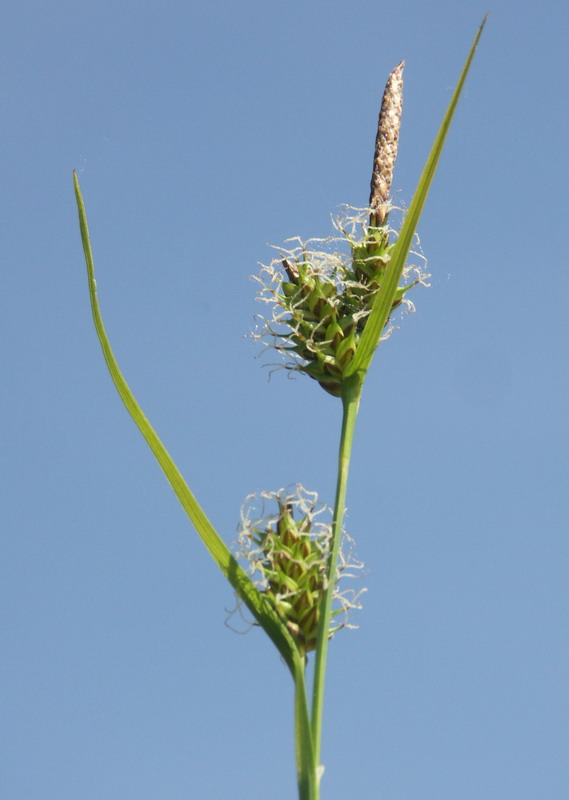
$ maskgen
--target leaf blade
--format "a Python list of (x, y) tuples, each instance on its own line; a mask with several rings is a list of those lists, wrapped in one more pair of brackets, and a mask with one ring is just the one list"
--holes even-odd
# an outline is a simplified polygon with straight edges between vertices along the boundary
[(293, 674), (298, 656), (297, 649), (286, 627), (236, 560), (207, 517), (166, 449), (140, 407), (121, 372), (111, 347), (103, 322), (98, 301), (93, 258), (84, 202), (75, 170), (73, 174), (81, 235), (87, 269), (89, 293), (92, 313), (96, 331), (111, 378), (129, 414), (139, 429), (159, 464), (184, 510), (188, 516), (206, 548), (217, 565), (274, 643)]

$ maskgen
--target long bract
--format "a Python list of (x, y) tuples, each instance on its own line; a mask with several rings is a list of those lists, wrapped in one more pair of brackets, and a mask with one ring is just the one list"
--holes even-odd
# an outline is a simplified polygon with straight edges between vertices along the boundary
[(277, 647), (294, 676), (297, 669), (298, 651), (287, 629), (238, 563), (207, 517), (137, 402), (119, 368), (103, 324), (98, 301), (93, 259), (84, 204), (77, 176), (74, 171), (74, 184), (78, 210), (82, 242), (86, 261), (91, 309), (96, 330), (110, 375), (127, 410), (143, 436), (165, 474), (177, 497), (210, 554), (220, 569)]

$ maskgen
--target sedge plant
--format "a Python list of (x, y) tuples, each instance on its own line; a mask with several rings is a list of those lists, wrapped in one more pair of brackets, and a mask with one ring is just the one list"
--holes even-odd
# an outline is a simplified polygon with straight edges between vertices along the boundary
[[(261, 269), (259, 298), (271, 309), (257, 337), (286, 357), (286, 367), (309, 376), (330, 395), (339, 400), (342, 410), (336, 493), (332, 511), (318, 501), (317, 495), (298, 486), (245, 499), (235, 553), (215, 530), (131, 392), (117, 364), (101, 319), (85, 208), (76, 173), (74, 181), (82, 242), (86, 261), (92, 316), (107, 366), (122, 401), (147, 442), (207, 550), (234, 589), (238, 599), (274, 643), (294, 683), (294, 731), (299, 800), (320, 800), (321, 746), (325, 679), (330, 638), (347, 624), (346, 613), (359, 605), (360, 593), (344, 590), (342, 580), (356, 564), (350, 558), (350, 541), (343, 529), (349, 466), (354, 430), (365, 379), (378, 345), (390, 333), (393, 310), (408, 301), (407, 292), (428, 277), (421, 269), (407, 264), (418, 223), (486, 18), (484, 18), (472, 45), (400, 230), (390, 227), (390, 192), (397, 151), (402, 108), (403, 62), (391, 72), (383, 95), (375, 146), (369, 203), (365, 209), (349, 209), (335, 224), (337, 236), (309, 241), (289, 240), (293, 246), (281, 249), (278, 258)], [(313, 657), (312, 687), (307, 685), (307, 662)]]

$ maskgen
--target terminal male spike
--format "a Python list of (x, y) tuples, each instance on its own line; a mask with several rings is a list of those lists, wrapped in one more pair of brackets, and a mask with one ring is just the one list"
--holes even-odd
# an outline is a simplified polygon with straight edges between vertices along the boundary
[(405, 63), (403, 60), (390, 74), (384, 91), (378, 123), (378, 128), (376, 137), (369, 203), (370, 211), (370, 227), (380, 227), (386, 220), (389, 209), (389, 195), (397, 153), (402, 110), (403, 90), (403, 83), (402, 74)]

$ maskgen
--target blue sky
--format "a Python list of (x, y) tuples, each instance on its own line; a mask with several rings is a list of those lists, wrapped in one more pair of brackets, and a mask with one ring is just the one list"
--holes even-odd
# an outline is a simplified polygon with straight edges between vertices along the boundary
[[(140, 402), (221, 535), (232, 541), (245, 495), (300, 482), (332, 503), (340, 405), (310, 381), (268, 374), (247, 337), (259, 308), (250, 276), (269, 255), (268, 245), (292, 236), (325, 236), (340, 204), (366, 204), (378, 108), (387, 74), (406, 58), (404, 115), (394, 187), (407, 204), (485, 7), (475, 2), (182, 2), (21, 2), (4, 4), (0, 51), (3, 101), (1, 181), (2, 271), (2, 608), (0, 795), (7, 800), (226, 800), (288, 800), (295, 796), (291, 687), (286, 671), (260, 630), (236, 636), (224, 624), (233, 596), (201, 545), (113, 389), (92, 326), (70, 174), (77, 168), (87, 205), (103, 315), (120, 364)], [(561, 798), (569, 791), (568, 499), (567, 164), (567, 5), (545, 2), (495, 2), (419, 230), (433, 285), (414, 294), (417, 310), (378, 352), (361, 402), (349, 489), (347, 527), (365, 564), (365, 607), (358, 615), (359, 630), (338, 634), (331, 648), (326, 704), (323, 799), (456, 800)]]

